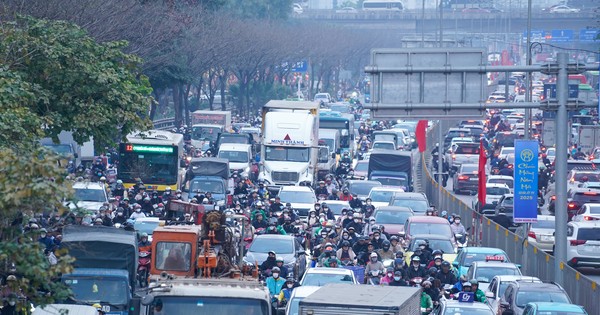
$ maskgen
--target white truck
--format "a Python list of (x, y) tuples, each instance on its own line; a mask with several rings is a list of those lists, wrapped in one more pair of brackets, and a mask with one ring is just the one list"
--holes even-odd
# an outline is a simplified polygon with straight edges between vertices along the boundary
[(271, 100), (262, 109), (263, 121), (262, 144), (259, 177), (271, 189), (284, 185), (312, 184), (316, 178), (318, 157), (319, 104), (305, 101), (289, 101)]
[(352, 314), (377, 315), (421, 315), (420, 301), (421, 295), (421, 289), (413, 287), (369, 286), (335, 283), (323, 287), (306, 297), (299, 302), (299, 315)]
[(231, 111), (221, 111), (201, 110), (193, 111), (191, 116), (193, 125), (199, 124), (218, 125), (223, 126), (225, 130), (229, 130), (231, 126)]
[(587, 155), (591, 154), (596, 147), (600, 147), (600, 125), (581, 125), (579, 128), (579, 132), (578, 147), (581, 148), (582, 152)]

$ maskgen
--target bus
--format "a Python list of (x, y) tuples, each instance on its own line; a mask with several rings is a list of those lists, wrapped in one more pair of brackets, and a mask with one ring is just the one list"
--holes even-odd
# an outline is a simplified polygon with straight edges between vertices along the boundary
[(159, 130), (151, 130), (144, 132), (134, 133), (127, 136), (127, 142), (120, 143), (119, 150), (119, 163), (117, 169), (117, 179), (122, 180), (125, 187), (129, 188), (136, 184), (140, 179), (143, 182), (147, 190), (165, 191), (167, 186), (174, 190), (178, 189), (181, 181), (180, 166), (180, 161), (184, 153), (184, 142), (183, 135)]
[(400, 12), (404, 10), (404, 6), (402, 2), (397, 0), (366, 0), (363, 2), (362, 9), (364, 11), (384, 11), (382, 10), (391, 11), (396, 11)]
[(337, 112), (328, 112), (322, 111), (319, 115), (319, 129), (326, 129), (339, 130), (340, 132), (341, 153), (349, 152), (351, 158), (354, 156), (355, 144), (354, 121), (354, 116), (351, 114), (344, 114)]

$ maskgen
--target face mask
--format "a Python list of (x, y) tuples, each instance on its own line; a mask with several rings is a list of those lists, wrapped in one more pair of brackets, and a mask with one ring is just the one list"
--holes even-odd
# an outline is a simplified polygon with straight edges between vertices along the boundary
[(372, 257), (371, 260), (372, 262), (376, 262), (377, 260), (377, 258), (376, 257)]
[(371, 201), (367, 201), (366, 203), (367, 205), (371, 205)]
[(273, 278), (277, 279), (278, 277), (279, 279), (279, 273), (273, 273)]
[(402, 278), (400, 277), (394, 277), (395, 282), (396, 281), (398, 281)]
[(455, 224), (459, 224), (460, 222), (460, 220), (455, 219), (454, 222)]
[(356, 223), (359, 223), (360, 220), (358, 219), (354, 219), (355, 224)]
[(136, 209), (136, 212), (139, 212), (137, 213), (141, 212), (141, 209)]
[(421, 249), (425, 249), (425, 247), (426, 246), (422, 245), (418, 247)]
[(119, 216), (123, 216), (123, 213), (119, 212), (118, 215)]
[(392, 277), (393, 274), (392, 273), (388, 273), (387, 275), (388, 277)]
[(348, 239), (350, 237), (347, 235), (343, 235), (344, 240), (345, 239)]
[(9, 301), (9, 305), (11, 306), (15, 306), (16, 302), (17, 301)]
[(41, 235), (42, 238), (45, 238), (46, 236), (45, 232), (44, 234), (43, 232)]
[(177, 194), (177, 197), (181, 197), (181, 194)]
[(168, 191), (164, 194), (169, 195), (172, 193), (169, 191)]
[(381, 239), (380, 238), (380, 236), (375, 236), (374, 238), (377, 240)]
[(287, 287), (291, 289), (293, 286), (293, 284), (287, 284)]

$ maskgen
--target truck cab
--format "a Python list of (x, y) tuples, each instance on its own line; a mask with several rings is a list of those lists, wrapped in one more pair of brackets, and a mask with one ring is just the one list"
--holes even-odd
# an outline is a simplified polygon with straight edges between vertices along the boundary
[(229, 164), (229, 160), (220, 158), (193, 158), (186, 173), (182, 189), (185, 194), (184, 200), (190, 200), (198, 193), (203, 194), (207, 192), (211, 192), (213, 198), (218, 205), (230, 205), (232, 200), (230, 194), (233, 188), (233, 182), (229, 180), (230, 173)]
[(231, 172), (236, 171), (241, 175), (249, 175), (250, 171), (250, 165), (252, 162), (252, 148), (250, 144), (228, 143), (224, 143), (220, 145), (219, 150), (217, 156), (220, 158), (229, 160), (229, 168)]

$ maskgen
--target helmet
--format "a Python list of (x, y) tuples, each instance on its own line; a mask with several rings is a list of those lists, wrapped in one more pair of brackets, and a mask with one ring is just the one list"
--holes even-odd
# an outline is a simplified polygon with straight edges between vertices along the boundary
[(434, 250), (432, 253), (432, 255), (433, 257), (438, 256), (442, 256), (443, 254), (444, 253), (440, 250)]
[(171, 191), (171, 188), (172, 187), (168, 186), (164, 189), (167, 191)]
[(147, 239), (148, 235), (148, 234), (144, 232), (145, 233), (142, 233), (140, 237), (142, 238), (146, 237)]
[(461, 219), (460, 215), (454, 215), (454, 218), (457, 219)]
[(350, 246), (350, 245), (349, 241), (343, 241), (342, 243), (342, 247), (346, 247)]
[(387, 247), (389, 248), (391, 244), (390, 245), (390, 241), (387, 240), (383, 241), (382, 246), (383, 247)]
[(465, 282), (462, 284), (463, 288), (466, 287), (471, 287), (471, 283), (469, 282)]
[(443, 267), (450, 267), (450, 263), (447, 261), (443, 261), (441, 265)]
[(271, 271), (273, 272), (271, 273), (280, 273), (280, 268), (278, 267), (273, 267)]
[(411, 258), (411, 262), (415, 261), (420, 262), (420, 257), (416, 255)]
[(295, 281), (296, 280), (292, 277), (288, 277), (286, 280), (286, 282), (287, 282), (290, 283), (288, 282), (294, 283)]
[(432, 267), (428, 269), (429, 274), (434, 274), (438, 272), (436, 271), (438, 271), (436, 267)]
[(426, 241), (422, 240), (418, 240), (420, 241), (417, 241), (417, 245), (418, 247), (422, 246), (426, 246), (427, 245)]
[(478, 285), (478, 280), (474, 279), (472, 279), (469, 281), (471, 285)]
[(99, 180), (102, 181), (106, 181), (106, 177), (105, 176), (101, 176)]
[(279, 257), (276, 257), (276, 262), (284, 262), (284, 260), (281, 256), (277, 256)]
[(372, 257), (376, 257), (377, 258), (378, 257), (377, 253), (373, 252), (370, 254), (371, 259)]
[(255, 205), (257, 207), (262, 207), (263, 205), (264, 204), (260, 201), (257, 201)]

